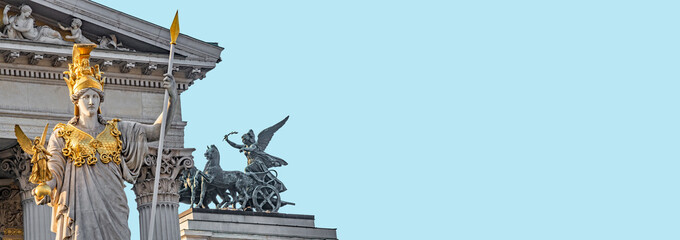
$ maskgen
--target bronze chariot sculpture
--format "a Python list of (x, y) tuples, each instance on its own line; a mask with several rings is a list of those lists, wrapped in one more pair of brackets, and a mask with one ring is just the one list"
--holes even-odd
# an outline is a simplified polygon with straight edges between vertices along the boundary
[(286, 205), (294, 205), (294, 203), (281, 200), (280, 194), (287, 189), (277, 177), (277, 172), (269, 168), (287, 165), (287, 162), (280, 158), (268, 154), (264, 152), (274, 133), (286, 123), (288, 116), (278, 123), (260, 132), (256, 141), (252, 130), (242, 136), (243, 145), (232, 142), (227, 137), (238, 132), (232, 132), (226, 135), (224, 139), (230, 145), (246, 155), (248, 162), (245, 172), (237, 171), (223, 171), (220, 165), (220, 153), (215, 145), (208, 146), (204, 155), (208, 161), (202, 172), (195, 167), (183, 173), (182, 179), (184, 183), (180, 191), (180, 202), (203, 208), (209, 208), (211, 203), (217, 208), (227, 208), (240, 210), (264, 212), (278, 212), (279, 208)]

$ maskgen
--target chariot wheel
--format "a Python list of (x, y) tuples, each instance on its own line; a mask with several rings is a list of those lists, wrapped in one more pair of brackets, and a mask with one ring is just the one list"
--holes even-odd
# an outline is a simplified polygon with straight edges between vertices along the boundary
[(281, 201), (279, 191), (271, 185), (262, 185), (256, 187), (253, 192), (252, 197), (252, 201), (254, 205), (253, 207), (259, 212), (269, 211), (272, 212), (277, 212), (281, 205)]

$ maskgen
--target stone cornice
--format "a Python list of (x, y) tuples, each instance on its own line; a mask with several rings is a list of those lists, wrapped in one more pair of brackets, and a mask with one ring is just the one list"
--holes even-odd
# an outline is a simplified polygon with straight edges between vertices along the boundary
[[(0, 63), (0, 75), (5, 79), (13, 81), (52, 85), (66, 86), (63, 79), (66, 75), (58, 71), (64, 68), (32, 67), (21, 68), (16, 66), (12, 66), (8, 64)], [(105, 82), (105, 89), (134, 90), (129, 87), (139, 87), (138, 91), (163, 93), (162, 82), (161, 76), (134, 76), (134, 78), (119, 77), (125, 74), (109, 74), (104, 72)], [(192, 81), (182, 78), (176, 77), (177, 85), (180, 93), (188, 89)], [(43, 81), (45, 80), (56, 80), (54, 81)]]
[[(23, 63), (29, 65), (46, 65), (55, 67), (59, 71), (63, 71), (67, 70), (67, 65), (71, 60), (72, 50), (72, 46), (16, 40), (4, 39), (0, 39), (0, 55), (5, 63)], [(161, 75), (167, 71), (167, 66), (168, 56), (163, 54), (151, 53), (131, 52), (98, 48), (91, 53), (91, 60), (92, 64), (99, 64), (104, 72), (137, 75)], [(216, 66), (215, 62), (196, 60), (191, 60), (184, 58), (175, 58), (173, 63), (174, 73), (173, 75), (188, 79), (190, 85), (195, 80), (204, 78), (207, 72)], [(36, 55), (40, 56), (40, 59), (35, 60)]]
[[(65, 45), (46, 43), (9, 39), (0, 39), (0, 50), (17, 51), (57, 55), (71, 57), (74, 48), (70, 45)], [(126, 51), (110, 49), (96, 48), (91, 54), (91, 58), (95, 59), (112, 60), (135, 62), (153, 63), (161, 65), (167, 65), (168, 59), (168, 54), (137, 52)], [(215, 67), (216, 63), (212, 61), (201, 60), (197, 59), (190, 59), (175, 55), (173, 66), (180, 66), (197, 67), (211, 69)]]

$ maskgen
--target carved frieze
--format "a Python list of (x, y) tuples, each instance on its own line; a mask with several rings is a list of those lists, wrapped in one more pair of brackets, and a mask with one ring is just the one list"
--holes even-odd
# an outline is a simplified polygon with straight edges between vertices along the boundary
[(0, 233), (2, 233), (2, 239), (23, 239), (23, 212), (21, 202), (20, 191), (16, 185), (13, 184), (5, 186), (0, 186)]
[(0, 179), (0, 239), (23, 239), (23, 216), (21, 192), (25, 189), (29, 189), (34, 186), (27, 180), (30, 173), (30, 157), (22, 151), (17, 144), (16, 146), (3, 150), (0, 154), (0, 171), (3, 179)]
[[(155, 58), (131, 56), (122, 54), (112, 54), (95, 50), (92, 55), (102, 54), (101, 56), (93, 57), (99, 65), (102, 72), (103, 70), (108, 83), (143, 87), (162, 88), (160, 83), (163, 75), (167, 70), (167, 56), (159, 56)], [(64, 62), (68, 61), (71, 51), (51, 51), (47, 48), (39, 47), (23, 50), (20, 49), (27, 46), (11, 42), (5, 45), (2, 39), (0, 40), (0, 56), (2, 56), (5, 63), (13, 65), (4, 65), (0, 62), (0, 68), (6, 68), (5, 73), (0, 73), (2, 75), (43, 78), (42, 75), (54, 75), (55, 73), (59, 75), (66, 70)], [(186, 90), (195, 80), (205, 78), (207, 71), (213, 69), (198, 65), (183, 65), (181, 60), (176, 60), (172, 69), (180, 91)], [(144, 76), (154, 76), (152, 81), (138, 78), (140, 73)], [(131, 75), (129, 81), (120, 76)], [(59, 76), (54, 79), (62, 80), (62, 76)], [(121, 81), (113, 80), (120, 79)]]

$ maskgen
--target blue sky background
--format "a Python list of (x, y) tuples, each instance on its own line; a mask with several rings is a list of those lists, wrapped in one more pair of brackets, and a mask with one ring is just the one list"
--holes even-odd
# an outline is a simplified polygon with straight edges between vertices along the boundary
[[(678, 109), (679, 7), (676, 1), (290, 1), (106, 1), (99, 3), (162, 26), (169, 27), (175, 10), (179, 8), (181, 33), (224, 47), (221, 63), (182, 95), (183, 119), (187, 122), (185, 146), (195, 148), (196, 165), (202, 169), (205, 163), (203, 153), (206, 145), (217, 144), (222, 154), (223, 169), (242, 170), (246, 158), (220, 140), (228, 131), (259, 131), (290, 115), (290, 120), (274, 137), (266, 152), (289, 161), (289, 165), (276, 170), (289, 189), (281, 197), (298, 205), (281, 208), (282, 213), (315, 214), (318, 227), (337, 228), (340, 239), (679, 239), (680, 197), (678, 193), (678, 138), (680, 134)], [(133, 237), (138, 236), (135, 194), (129, 192)]]

